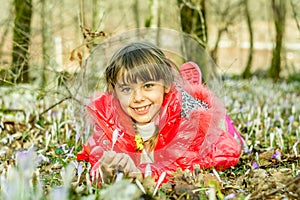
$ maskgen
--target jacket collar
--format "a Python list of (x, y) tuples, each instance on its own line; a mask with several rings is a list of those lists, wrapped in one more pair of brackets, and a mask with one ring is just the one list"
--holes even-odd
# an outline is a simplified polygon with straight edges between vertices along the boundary
[[(119, 146), (121, 149), (125, 149), (128, 151), (135, 151), (135, 145), (134, 138), (135, 134), (130, 117), (123, 111), (120, 105), (118, 100), (110, 93), (103, 93), (101, 96), (94, 100), (92, 104), (88, 106), (88, 110), (96, 122), (104, 131), (107, 137), (111, 140), (112, 138), (112, 134), (115, 129), (119, 129), (119, 134), (123, 137), (118, 138), (117, 142), (115, 146)], [(181, 94), (174, 84), (166, 95), (163, 102), (159, 117), (158, 124), (160, 131), (158, 137), (158, 143), (155, 148), (158, 149), (162, 147), (171, 141), (176, 135), (178, 126), (179, 126), (181, 115), (180, 117), (181, 105)]]

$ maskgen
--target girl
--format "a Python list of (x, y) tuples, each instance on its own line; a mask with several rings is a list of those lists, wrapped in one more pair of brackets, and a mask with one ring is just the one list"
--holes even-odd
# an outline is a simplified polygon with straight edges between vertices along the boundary
[(149, 43), (143, 42), (137, 42), (126, 45), (114, 54), (106, 69), (105, 74), (107, 86), (107, 92), (100, 95), (87, 107), (88, 112), (94, 122), (94, 133), (83, 146), (83, 150), (77, 154), (77, 159), (90, 162), (93, 172), (101, 169), (102, 178), (106, 181), (111, 179), (116, 170), (120, 170), (130, 177), (136, 177), (142, 174), (151, 174), (157, 177), (164, 172), (171, 172), (179, 168), (193, 170), (194, 164), (204, 168), (214, 168), (221, 170), (237, 164), (242, 149), (231, 134), (220, 128), (220, 124), (225, 122), (225, 109), (216, 97), (206, 88), (201, 84), (194, 84), (181, 78), (180, 74), (175, 69), (174, 65), (159, 48)]

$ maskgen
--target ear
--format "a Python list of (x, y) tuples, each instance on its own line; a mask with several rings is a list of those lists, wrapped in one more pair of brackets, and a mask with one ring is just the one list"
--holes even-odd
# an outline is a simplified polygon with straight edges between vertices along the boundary
[(165, 94), (169, 93), (170, 91), (170, 87), (164, 87), (164, 90)]

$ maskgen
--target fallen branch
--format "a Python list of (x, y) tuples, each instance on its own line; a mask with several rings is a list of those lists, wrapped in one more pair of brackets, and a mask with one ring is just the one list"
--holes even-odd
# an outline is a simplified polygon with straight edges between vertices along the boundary
[[(299, 175), (291, 181), (286, 184), (283, 186), (273, 190), (274, 191), (272, 191), (268, 193), (262, 193), (256, 196), (249, 198), (252, 199), (263, 199), (263, 197), (271, 196), (272, 195), (276, 193), (285, 188), (286, 188), (292, 184), (300, 180), (300, 175)], [(255, 191), (254, 193), (256, 193)]]
[(17, 112), (21, 112), (25, 115), (23, 116), (26, 116), (26, 114), (24, 110), (22, 109), (0, 109), (0, 112), (4, 113)]
[(53, 109), (53, 108), (67, 100), (72, 99), (72, 96), (68, 96), (58, 102), (52, 105), (37, 115), (32, 116), (29, 121), (31, 124), (38, 115), (39, 117), (46, 113), (50, 110)]
[(291, 181), (285, 185), (268, 193), (267, 192), (266, 196), (269, 196), (276, 193), (277, 192), (285, 188), (286, 188), (292, 184), (300, 180), (300, 175), (299, 175)]

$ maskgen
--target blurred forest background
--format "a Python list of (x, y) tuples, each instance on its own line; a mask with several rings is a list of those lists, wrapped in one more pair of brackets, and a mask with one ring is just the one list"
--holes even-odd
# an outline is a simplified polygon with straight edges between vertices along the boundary
[(217, 65), (219, 71), (223, 74), (234, 74), (240, 77), (249, 78), (254, 74), (272, 77), (275, 81), (283, 77), (292, 77), (297, 78), (299, 74), (300, 58), (300, 0), (258, 0), (254, 1), (244, 0), (172, 0), (168, 1), (158, 0), (132, 0), (128, 1), (116, 0), (112, 1), (98, 0), (65, 0), (61, 1), (53, 0), (1, 0), (0, 25), (0, 56), (1, 84), (5, 83), (12, 84), (20, 82), (30, 82), (35, 81), (44, 86), (50, 73), (55, 74), (65, 71), (72, 72), (78, 69), (84, 59), (96, 44), (113, 35), (136, 28), (153, 27), (163, 27), (190, 34), (206, 49)]

